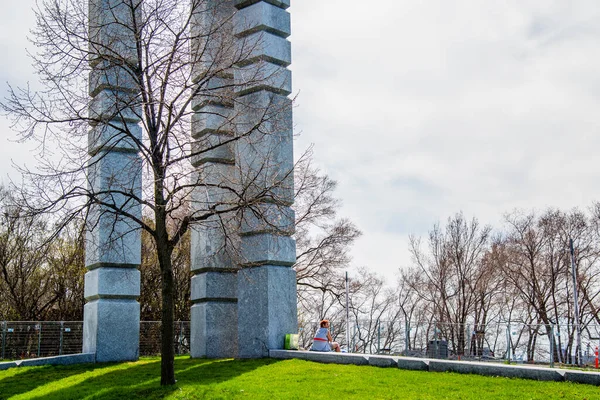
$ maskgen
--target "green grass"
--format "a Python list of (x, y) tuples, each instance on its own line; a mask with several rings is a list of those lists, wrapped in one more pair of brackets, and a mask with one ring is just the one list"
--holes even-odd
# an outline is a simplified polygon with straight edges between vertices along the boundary
[(496, 378), (448, 373), (431, 373), (348, 365), (319, 364), (300, 360), (193, 360), (187, 357), (181, 357), (176, 359), (176, 374), (178, 381), (174, 387), (164, 388), (159, 387), (160, 361), (156, 358), (145, 358), (135, 363), (83, 365), (56, 367), (49, 366), (41, 367), (15, 368), (0, 372), (0, 399), (107, 399), (130, 400), (139, 398), (150, 399), (324, 399), (330, 400), (357, 399), (588, 399), (600, 399), (600, 387), (570, 383), (542, 382), (503, 378)]

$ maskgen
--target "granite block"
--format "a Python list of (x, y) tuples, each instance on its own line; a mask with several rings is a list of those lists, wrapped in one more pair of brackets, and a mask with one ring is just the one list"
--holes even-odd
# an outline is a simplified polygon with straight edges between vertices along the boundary
[(139, 355), (140, 304), (134, 300), (112, 299), (98, 299), (85, 304), (84, 309), (83, 353), (96, 353), (96, 362), (134, 361), (138, 359)]
[(362, 354), (348, 353), (326, 352), (319, 352), (313, 351), (308, 357), (307, 355), (307, 360), (316, 362), (325, 363), (345, 364), (360, 365), (369, 365), (369, 360), (367, 355)]
[(244, 209), (241, 221), (240, 234), (243, 235), (263, 233), (272, 233), (281, 234), (285, 236), (291, 236), (295, 230), (295, 211), (289, 207), (270, 203), (260, 203)]
[(516, 366), (512, 366), (501, 364), (488, 364), (472, 362), (458, 361), (437, 360), (431, 359), (429, 362), (429, 370), (433, 372), (452, 372), (474, 374), (488, 376), (499, 376), (513, 378), (531, 379), (543, 381), (563, 381), (564, 379), (561, 373), (555, 369), (532, 367)]
[(192, 130), (192, 137), (197, 138), (210, 133), (233, 134), (234, 130), (234, 127), (232, 123), (233, 112), (233, 108), (217, 105), (207, 104), (203, 107), (198, 108), (192, 116), (191, 122)]
[(89, 75), (89, 95), (93, 97), (100, 93), (100, 91), (107, 89), (136, 93), (140, 91), (137, 79), (131, 70), (125, 66), (112, 64), (106, 61), (100, 61), (93, 68)]
[(237, 243), (236, 228), (234, 216), (226, 215), (222, 215), (220, 221), (213, 218), (200, 224), (193, 226), (191, 232), (191, 270), (194, 271), (207, 268), (236, 268), (238, 258), (236, 249)]
[(268, 32), (286, 39), (291, 35), (291, 21), (290, 14), (283, 9), (272, 4), (263, 1), (259, 1), (251, 5), (240, 10), (235, 14), (233, 26), (233, 33), (237, 36), (244, 36), (255, 32), (262, 31)]
[(17, 362), (13, 362), (15, 361), (11, 362), (0, 362), (0, 371), (10, 369), (8, 368), (13, 368), (18, 366)]
[(140, 271), (134, 268), (99, 268), (89, 271), (85, 275), (85, 281), (84, 298), (89, 301), (100, 298), (127, 298), (134, 299), (140, 296), (140, 292), (141, 276)]
[(429, 371), (429, 362), (428, 360), (416, 358), (401, 357), (397, 359), (397, 364), (399, 369), (410, 370), (425, 371)]
[(233, 106), (235, 96), (234, 91), (234, 82), (233, 77), (228, 77), (214, 76), (208, 79), (200, 79), (197, 83), (197, 92), (191, 103), (192, 110), (198, 110), (209, 105), (219, 105), (223, 107), (229, 107)]
[(230, 164), (234, 164), (235, 160), (235, 155), (233, 149), (235, 142), (233, 141), (234, 137), (230, 135), (208, 134), (192, 142), (191, 150), (192, 154), (191, 160), (191, 164), (196, 167), (200, 165), (208, 162)]
[(276, 6), (281, 8), (286, 9), (290, 7), (290, 0), (262, 0), (264, 1), (258, 0), (235, 0), (234, 5), (239, 9), (246, 7), (258, 2), (262, 2), (272, 4)]
[(596, 372), (583, 371), (569, 370), (563, 370), (564, 380), (570, 382), (574, 382), (582, 384), (588, 384), (593, 385), (600, 386), (600, 373)]
[(89, 24), (88, 28), (89, 32), (90, 63), (94, 65), (102, 59), (111, 58), (117, 60), (121, 60), (125, 63), (134, 64), (137, 62), (137, 49), (135, 43), (135, 33), (132, 27), (135, 26), (133, 18), (138, 19), (138, 26), (142, 10), (140, 4), (141, 0), (136, 0), (131, 2), (127, 2), (122, 0), (93, 0), (89, 1), (88, 14)]
[(141, 261), (141, 233), (139, 225), (132, 219), (122, 213), (128, 213), (136, 218), (141, 218), (141, 206), (136, 199), (141, 198), (141, 161), (138, 155), (134, 153), (112, 152), (100, 152), (90, 159), (88, 166), (88, 180), (90, 192), (97, 193), (96, 198), (106, 204), (111, 204), (120, 211), (116, 213), (111, 211), (111, 207), (92, 204), (86, 223), (86, 266), (90, 267), (100, 263), (109, 264), (128, 264), (139, 265)]
[(291, 266), (295, 264), (296, 260), (296, 244), (293, 238), (286, 236), (281, 236), (269, 233), (255, 234), (257, 235), (243, 236), (241, 239), (241, 254), (243, 265), (268, 265), (266, 264), (285, 266)]
[(216, 300), (220, 298), (229, 299), (233, 299), (237, 298), (237, 278), (236, 273), (230, 272), (205, 272), (198, 275), (193, 276), (191, 280), (191, 298), (192, 302), (204, 299), (214, 299)]
[(232, 302), (206, 302), (192, 305), (191, 310), (191, 323), (190, 354), (192, 358), (206, 357), (211, 358), (228, 358), (237, 356), (238, 339), (237, 336), (237, 304)]
[(297, 301), (295, 271), (288, 267), (264, 266), (246, 269), (238, 271), (238, 358), (256, 358), (267, 357), (270, 349), (284, 349), (285, 334), (297, 332)]
[(101, 151), (132, 152), (138, 152), (140, 148), (142, 137), (142, 130), (140, 126), (136, 124), (128, 124), (124, 125), (119, 123), (113, 123), (109, 124), (102, 124), (92, 127), (88, 132), (88, 152), (92, 157)]
[(242, 66), (249, 65), (258, 62), (262, 60), (285, 67), (289, 66), (292, 60), (291, 43), (286, 39), (268, 32), (257, 32), (239, 39), (237, 43), (241, 61), (237, 65)]
[(290, 70), (280, 65), (277, 65), (267, 61), (260, 61), (249, 65), (234, 68), (235, 86), (235, 91), (238, 96), (242, 96), (251, 93), (263, 90), (271, 91), (271, 92), (287, 96), (292, 93), (292, 74)]
[(130, 123), (138, 123), (142, 117), (141, 100), (137, 93), (131, 93), (105, 89), (100, 91), (90, 102), (88, 112), (91, 126), (104, 122), (113, 121), (117, 121), (123, 124)]
[(369, 355), (366, 356), (369, 365), (379, 367), (385, 367), (383, 368), (391, 367), (398, 368), (398, 357), (387, 356), (377, 355)]

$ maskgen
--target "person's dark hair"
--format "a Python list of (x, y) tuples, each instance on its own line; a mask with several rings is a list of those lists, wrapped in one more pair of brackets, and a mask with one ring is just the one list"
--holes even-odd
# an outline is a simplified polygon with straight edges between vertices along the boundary
[(322, 328), (329, 323), (329, 322), (330, 321), (325, 319), (320, 322), (320, 327)]

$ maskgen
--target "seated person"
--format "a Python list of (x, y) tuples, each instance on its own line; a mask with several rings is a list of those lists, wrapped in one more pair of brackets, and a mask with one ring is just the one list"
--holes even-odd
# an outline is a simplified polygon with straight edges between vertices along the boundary
[(341, 351), (340, 347), (338, 343), (333, 341), (329, 331), (329, 320), (322, 320), (320, 323), (320, 327), (315, 334), (312, 346), (310, 351), (315, 351), (328, 352), (334, 350), (337, 352)]

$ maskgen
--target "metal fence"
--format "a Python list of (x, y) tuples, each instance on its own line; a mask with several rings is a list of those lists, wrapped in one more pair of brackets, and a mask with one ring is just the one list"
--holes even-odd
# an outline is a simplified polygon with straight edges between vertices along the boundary
[[(0, 325), (1, 340), (0, 359), (5, 360), (13, 360), (81, 353), (83, 340), (83, 321), (47, 321), (43, 322), (3, 321)], [(141, 321), (140, 326), (140, 340), (139, 355), (160, 355), (161, 327), (161, 321)], [(175, 323), (175, 334), (174, 341), (176, 354), (189, 354), (190, 332), (190, 321), (181, 321)]]
[[(549, 325), (526, 324), (511, 322), (496, 322), (483, 325), (466, 324), (424, 323), (412, 323), (408, 321), (362, 321), (350, 324), (350, 343), (347, 343), (345, 321), (331, 322), (330, 330), (334, 339), (348, 352), (372, 354), (386, 354), (415, 357), (494, 362), (506, 362), (538, 364), (560, 364), (595, 365), (597, 349), (600, 345), (600, 325), (590, 325), (582, 326), (581, 335), (581, 358), (579, 359), (575, 336), (576, 327), (571, 324)], [(318, 322), (309, 322), (300, 326), (300, 346), (308, 349), (312, 343), (312, 337), (318, 326)]]

